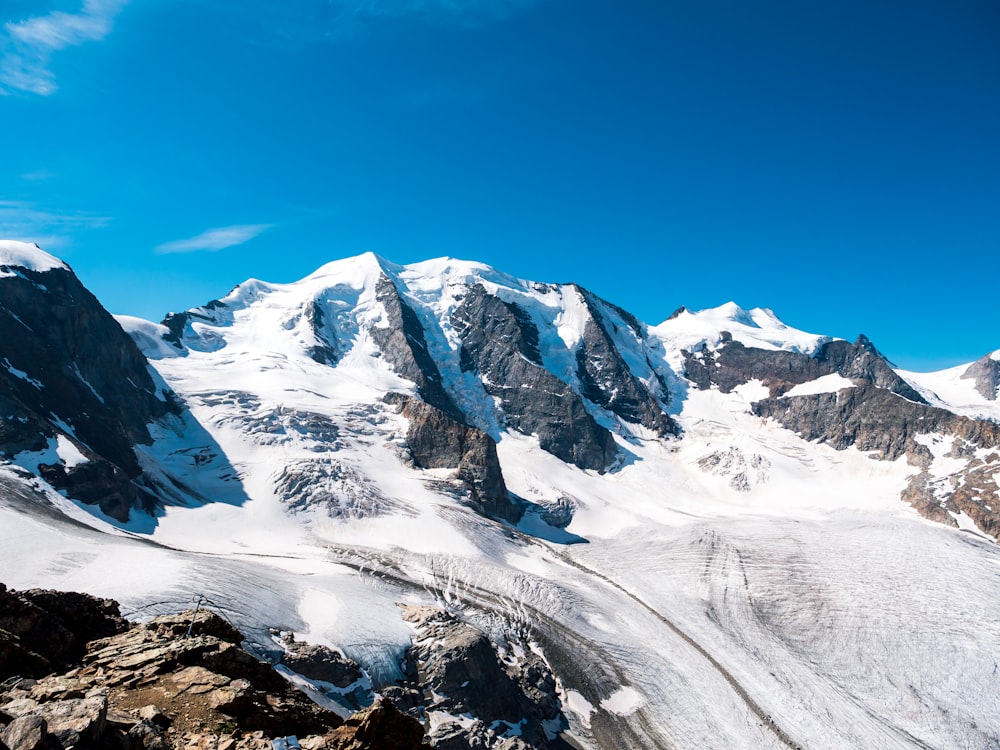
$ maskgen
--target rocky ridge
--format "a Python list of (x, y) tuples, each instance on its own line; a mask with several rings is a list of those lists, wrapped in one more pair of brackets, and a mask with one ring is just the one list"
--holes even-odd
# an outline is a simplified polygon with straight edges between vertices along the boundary
[[(996, 538), (1000, 532), (1000, 491), (992, 476), (1000, 466), (1000, 423), (966, 417), (931, 405), (894, 371), (882, 354), (862, 335), (856, 342), (834, 341), (822, 345), (812, 357), (797, 351), (768, 350), (749, 347), (724, 336), (722, 346), (715, 350), (684, 351), (686, 375), (700, 389), (716, 388), (725, 393), (756, 379), (769, 389), (769, 396), (751, 404), (752, 414), (772, 419), (809, 441), (826, 444), (840, 451), (853, 446), (879, 459), (893, 461), (903, 456), (917, 471), (910, 478), (901, 498), (929, 519), (957, 527), (962, 517), (968, 517), (978, 528)], [(845, 378), (851, 384), (833, 392), (788, 395), (793, 387), (832, 374)], [(933, 471), (936, 458), (962, 459), (959, 468), (950, 468), (944, 478)], [(721, 463), (719, 458), (705, 457), (702, 467), (712, 471)]]
[[(69, 267), (62, 264), (42, 270), (23, 264), (0, 264), (0, 456), (34, 470), (51, 485), (121, 520), (127, 519), (130, 507), (151, 509), (157, 501), (156, 489), (143, 472), (132, 446), (152, 443), (148, 424), (167, 415), (180, 413), (180, 406), (166, 387), (156, 380), (136, 344), (84, 286)], [(26, 245), (25, 254), (41, 252)]]

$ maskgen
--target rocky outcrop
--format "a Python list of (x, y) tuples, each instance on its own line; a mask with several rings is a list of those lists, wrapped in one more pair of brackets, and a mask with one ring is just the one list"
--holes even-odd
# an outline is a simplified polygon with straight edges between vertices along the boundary
[(985, 356), (971, 364), (962, 374), (961, 378), (974, 380), (977, 391), (985, 398), (989, 400), (997, 400), (1000, 393), (1000, 359), (995, 358), (999, 353)]
[(131, 507), (151, 508), (155, 498), (135, 483), (142, 473), (132, 446), (152, 442), (147, 424), (179, 409), (154, 383), (145, 359), (129, 336), (66, 266), (43, 271), (3, 266), (0, 270), (0, 410), (0, 456), (27, 464), (53, 486), (84, 502), (98, 505), (108, 514), (125, 521)]
[(892, 369), (887, 361), (863, 334), (853, 345), (843, 340), (827, 342), (811, 357), (800, 352), (781, 350), (767, 350), (748, 347), (724, 334), (724, 344), (716, 350), (684, 351), (685, 375), (699, 388), (703, 390), (716, 386), (724, 394), (752, 380), (759, 380), (769, 388), (771, 397), (782, 395), (796, 385), (808, 382), (823, 376), (837, 373), (848, 379), (860, 379), (917, 403), (926, 403), (924, 399)]
[(425, 332), (416, 313), (403, 299), (395, 285), (384, 273), (376, 283), (376, 298), (385, 308), (388, 326), (371, 328), (371, 335), (382, 355), (397, 374), (414, 382), (422, 399), (458, 421), (464, 421), (464, 417), (446, 390), (438, 367), (428, 349)]
[[(601, 312), (600, 305), (609, 305), (582, 288), (576, 287), (589, 313), (580, 343), (576, 351), (577, 376), (581, 385), (581, 394), (591, 401), (607, 409), (626, 421), (643, 425), (661, 437), (679, 434), (679, 428), (647, 386), (639, 381), (625, 362), (609, 331), (615, 327)], [(635, 335), (642, 336), (642, 328), (634, 318), (618, 308), (613, 308), (627, 321)], [(668, 393), (663, 389), (664, 398)]]
[(129, 624), (122, 618), (116, 602), (83, 594), (42, 590), (10, 591), (0, 583), (0, 680), (12, 675), (38, 677), (68, 668), (83, 657), (87, 642), (116, 634), (126, 630)]
[(280, 663), (297, 673), (311, 679), (329, 683), (339, 688), (346, 688), (363, 679), (363, 673), (359, 665), (351, 659), (325, 646), (311, 644), (297, 641), (291, 632), (272, 632), (280, 638), (283, 649)]
[[(346, 721), (312, 702), (269, 667), (239, 647), (244, 637), (224, 619), (205, 610), (161, 617), (125, 629), (114, 602), (55, 592), (7, 592), (1, 610), (9, 620), (19, 617), (38, 631), (52, 625), (39, 623), (35, 598), (59, 612), (81, 609), (79, 618), (60, 622), (75, 628), (71, 647), (66, 647), (65, 638), (52, 638), (36, 633), (32, 642), (42, 660), (60, 670), (86, 645), (86, 651), (68, 672), (30, 679), (14, 664), (0, 663), (0, 742), (10, 750), (109, 748), (117, 750), (171, 750), (183, 748), (271, 749), (273, 739), (290, 746), (289, 737), (300, 738), (301, 748), (348, 750), (381, 747), (415, 750), (422, 746), (423, 729), (420, 723), (382, 702)], [(110, 628), (114, 634), (90, 640)]]
[(825, 443), (839, 450), (852, 446), (866, 452), (875, 451), (880, 459), (893, 460), (905, 454), (914, 436), (934, 433), (957, 436), (982, 448), (993, 448), (1000, 444), (1000, 424), (963, 417), (946, 410), (911, 401), (871, 384), (860, 383), (854, 387), (831, 393), (764, 399), (752, 405), (753, 414), (764, 417), (772, 417), (807, 440)]
[(460, 352), (463, 371), (478, 373), (488, 394), (499, 399), (501, 410), (509, 426), (524, 434), (537, 436), (540, 448), (577, 467), (604, 472), (611, 466), (617, 454), (617, 447), (610, 432), (599, 425), (587, 410), (581, 397), (567, 384), (543, 367), (539, 347), (538, 330), (528, 314), (516, 304), (488, 294), (481, 284), (471, 287), (450, 319), (462, 343)]
[(848, 379), (860, 379), (913, 402), (925, 404), (925, 399), (894, 371), (888, 361), (874, 346), (866, 336), (860, 335), (854, 345), (842, 340), (828, 342), (822, 346), (816, 355), (816, 359), (832, 368), (830, 372), (835, 372)]
[(372, 706), (353, 715), (346, 720), (343, 726), (333, 731), (325, 740), (325, 747), (329, 750), (374, 750), (379, 747), (388, 750), (415, 750), (428, 747), (423, 742), (424, 731), (420, 724), (397, 709), (391, 701), (379, 698)]
[[(194, 330), (193, 324), (201, 322), (212, 325), (216, 325), (225, 320), (231, 319), (232, 313), (224, 302), (217, 300), (211, 300), (203, 306), (182, 312), (167, 314), (161, 323), (168, 329), (168, 333), (163, 336), (164, 340), (171, 344), (181, 352), (187, 345), (197, 350), (213, 348), (213, 339), (205, 338)], [(216, 344), (221, 343), (215, 339)]]
[(431, 738), (435, 747), (465, 749), (470, 747), (543, 750), (557, 745), (543, 729), (543, 721), (557, 727), (563, 721), (554, 678), (544, 661), (526, 643), (503, 640), (497, 644), (483, 631), (443, 610), (427, 607), (405, 607), (405, 617), (417, 630), (407, 657), (411, 681), (408, 686), (387, 693), (404, 706), (420, 706), (431, 719)]
[(456, 477), (465, 488), (470, 504), (483, 515), (516, 523), (524, 512), (522, 506), (513, 499), (505, 485), (493, 438), (480, 430), (456, 421), (440, 410), (415, 398), (396, 393), (386, 395), (386, 402), (400, 406), (402, 415), (410, 421), (406, 439), (414, 463), (421, 468), (448, 468), (456, 470)]

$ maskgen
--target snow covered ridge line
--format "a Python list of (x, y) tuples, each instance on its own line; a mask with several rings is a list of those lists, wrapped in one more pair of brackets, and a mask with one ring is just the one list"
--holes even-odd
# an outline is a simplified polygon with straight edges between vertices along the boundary
[(0, 279), (5, 275), (13, 275), (10, 267), (16, 267), (38, 272), (43, 272), (55, 269), (69, 270), (68, 266), (57, 258), (43, 251), (36, 244), (9, 240), (0, 240)]
[[(325, 503), (338, 514), (365, 515), (407, 505), (393, 500), (344, 449), (358, 431), (329, 412), (364, 409), (387, 427), (376, 430), (386, 440), (397, 440), (418, 472), (452, 470), (456, 490), (484, 515), (514, 523), (548, 517), (559, 530), (572, 520), (575, 494), (558, 488), (526, 503), (511, 498), (496, 445), (516, 435), (532, 438), (541, 450), (580, 470), (614, 475), (641, 455), (637, 448), (682, 440), (687, 388), (732, 390), (754, 380), (764, 383), (773, 404), (762, 396), (748, 412), (774, 418), (807, 439), (878, 452), (884, 458), (920, 453), (918, 445), (905, 450), (898, 436), (940, 428), (942, 418), (910, 414), (905, 403), (872, 407), (882, 390), (911, 403), (971, 416), (898, 373), (863, 335), (853, 344), (788, 328), (768, 309), (743, 310), (732, 303), (697, 314), (682, 310), (652, 329), (626, 311), (573, 284), (553, 285), (517, 279), (478, 263), (444, 258), (400, 267), (371, 254), (331, 262), (298, 282), (277, 285), (253, 279), (199, 308), (167, 316), (162, 325), (123, 317), (117, 319), (156, 367), (143, 366), (133, 345), (129, 356), (136, 364), (113, 389), (143, 391), (144, 417), (118, 396), (105, 397), (112, 375), (73, 362), (65, 374), (78, 390), (125, 433), (112, 453), (100, 446), (105, 438), (82, 433), (77, 422), (94, 420), (93, 409), (77, 415), (67, 404), (46, 408), (41, 429), (30, 431), (5, 455), (40, 455), (58, 432), (79, 444), (87, 461), (47, 471), (47, 480), (87, 502), (103, 494), (92, 476), (83, 489), (82, 476), (107, 471), (106, 457), (125, 481), (119, 498), (98, 497), (103, 511), (124, 521), (132, 509), (202, 502), (221, 493), (241, 505), (255, 494), (230, 482), (240, 472), (224, 451), (219, 425), (239, 426), (254, 443), (275, 445), (277, 432), (293, 426), (303, 455), (257, 479), (291, 509)], [(60, 283), (87, 297), (70, 270), (53, 271), (43, 300), (28, 302), (39, 288), (8, 280), (25, 300), (16, 313), (7, 305), (12, 338), (48, 326), (43, 308), (59, 298)], [(947, 524), (963, 512), (995, 535), (992, 481), (980, 493), (937, 512), (924, 502), (909, 501)], [(765, 486), (767, 459), (722, 459), (731, 452), (724, 446), (698, 457), (698, 465), (712, 474), (746, 464), (756, 476), (733, 480), (733, 487)], [(824, 427), (806, 423), (800, 401), (850, 387), (849, 413), (824, 406)], [(45, 388), (46, 380), (12, 354), (3, 360), (19, 398), (29, 382), (43, 395), (66, 391), (66, 384)], [(846, 425), (883, 411), (900, 417), (886, 436)], [(978, 426), (941, 427), (975, 437), (977, 447), (988, 448), (991, 437)], [(103, 319), (101, 337), (111, 337), (113, 323), (93, 299), (93, 320)], [(439, 413), (431, 419), (414, 407), (400, 410), (401, 398), (422, 402)], [(541, 530), (554, 538), (573, 539), (572, 532)], [(23, 314), (38, 307), (37, 318), (26, 325)], [(171, 413), (184, 426), (160, 424)], [(197, 403), (215, 404), (196, 417)], [(987, 379), (996, 360), (984, 358)], [(197, 462), (187, 465), (178, 457), (196, 455)], [(138, 446), (139, 464), (125, 445)]]

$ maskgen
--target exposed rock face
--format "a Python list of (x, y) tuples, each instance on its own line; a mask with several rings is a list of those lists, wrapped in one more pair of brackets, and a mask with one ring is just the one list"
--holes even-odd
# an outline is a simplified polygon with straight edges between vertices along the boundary
[(408, 658), (416, 690), (423, 694), (423, 701), (410, 699), (410, 703), (423, 702), (427, 713), (435, 715), (431, 737), (435, 748), (534, 748), (541, 750), (552, 746), (540, 722), (559, 723), (561, 706), (556, 695), (555, 679), (537, 654), (519, 644), (519, 656), (515, 657), (509, 642), (505, 658), (485, 633), (442, 610), (425, 607), (407, 607), (405, 616), (417, 630)]
[[(576, 352), (578, 378), (580, 382), (582, 395), (591, 401), (608, 409), (626, 421), (643, 425), (661, 437), (678, 434), (679, 429), (647, 387), (635, 377), (622, 357), (609, 332), (613, 324), (602, 315), (596, 297), (586, 290), (576, 287), (589, 312), (580, 345)], [(642, 336), (641, 325), (625, 311), (615, 308), (631, 324), (636, 335)]]
[(192, 345), (203, 337), (193, 330), (192, 324), (199, 322), (214, 324), (231, 317), (231, 312), (226, 304), (219, 300), (212, 300), (201, 307), (178, 313), (168, 313), (161, 323), (170, 331), (163, 338), (181, 351), (186, 345), (196, 349), (207, 348), (203, 345)]
[(965, 370), (961, 377), (974, 380), (978, 392), (985, 398), (991, 400), (997, 400), (1000, 392), (1000, 359), (994, 359), (992, 355), (987, 355), (973, 363)]
[[(902, 498), (928, 518), (955, 526), (956, 522), (952, 514), (965, 513), (985, 532), (995, 536), (1000, 532), (1000, 499), (995, 474), (1000, 458), (1000, 424), (964, 417), (921, 403), (913, 402), (872, 384), (861, 383), (855, 387), (831, 393), (765, 399), (752, 405), (753, 412), (760, 416), (771, 417), (808, 440), (826, 443), (839, 450), (852, 446), (864, 451), (875, 451), (880, 459), (893, 460), (905, 455), (910, 463), (922, 469), (910, 479)], [(951, 470), (945, 479), (930, 471), (933, 458), (921, 437), (938, 436), (952, 441), (951, 454), (967, 461), (960, 470)]]
[(463, 421), (464, 417), (445, 389), (440, 372), (428, 349), (424, 329), (412, 308), (404, 301), (394, 283), (384, 273), (379, 279), (376, 286), (376, 297), (386, 310), (389, 326), (382, 328), (372, 328), (371, 334), (383, 356), (392, 366), (396, 373), (414, 382), (422, 399), (457, 420)]
[(814, 380), (822, 376), (837, 373), (844, 377), (862, 379), (916, 403), (927, 403), (914, 389), (892, 370), (891, 366), (863, 334), (853, 345), (843, 341), (832, 341), (822, 345), (813, 358), (798, 352), (780, 350), (773, 351), (747, 347), (731, 338), (716, 351), (684, 352), (686, 376), (702, 390), (715, 386), (724, 393), (729, 393), (736, 387), (755, 379), (762, 381), (769, 389), (772, 397), (781, 395), (796, 385)]
[(853, 445), (864, 451), (877, 451), (881, 459), (893, 460), (905, 454), (913, 437), (924, 434), (937, 433), (957, 436), (982, 448), (992, 448), (1000, 444), (1000, 424), (967, 418), (923, 403), (914, 403), (878, 386), (862, 383), (855, 387), (836, 392), (793, 397), (767, 398), (752, 405), (753, 412), (759, 416), (772, 417), (807, 440), (826, 443), (839, 450)]
[[(883, 460), (895, 460), (903, 456), (921, 470), (911, 477), (901, 497), (928, 518), (954, 526), (963, 512), (982, 530), (996, 537), (1000, 526), (1000, 501), (993, 463), (1000, 459), (1000, 426), (994, 422), (967, 418), (929, 405), (889, 364), (866, 337), (862, 336), (853, 344), (835, 340), (822, 345), (812, 358), (799, 352), (751, 349), (729, 338), (717, 351), (684, 352), (687, 376), (701, 389), (716, 387), (724, 393), (757, 378), (769, 388), (770, 396), (753, 404), (750, 410), (758, 416), (772, 418), (809, 441), (824, 443), (838, 450), (854, 446)], [(750, 489), (753, 471), (737, 470), (735, 459), (715, 453), (701, 458), (700, 465), (708, 472), (731, 474), (736, 489)], [(836, 392), (790, 397), (784, 396), (793, 386), (835, 373), (851, 380), (854, 385)], [(926, 443), (930, 440), (951, 440), (949, 456), (963, 459), (962, 469), (947, 468), (947, 476), (942, 476)], [(987, 357), (971, 366), (966, 374), (989, 387), (996, 362)]]
[(528, 314), (517, 305), (488, 294), (482, 285), (477, 284), (469, 290), (461, 304), (452, 314), (451, 323), (462, 342), (461, 354), (463, 370), (478, 372), (487, 392), (500, 400), (500, 407), (509, 425), (524, 434), (536, 434), (541, 448), (565, 461), (584, 469), (603, 471), (611, 467), (618, 450), (610, 432), (599, 425), (588, 412), (580, 396), (568, 385), (543, 367), (538, 346), (538, 330)]
[(285, 650), (280, 661), (290, 669), (310, 679), (323, 681), (341, 688), (346, 688), (362, 679), (363, 673), (357, 663), (330, 648), (296, 641), (291, 633), (284, 633), (282, 640)]
[(478, 429), (458, 422), (433, 406), (403, 394), (391, 393), (386, 398), (387, 402), (401, 405), (401, 412), (410, 422), (406, 439), (415, 463), (422, 468), (455, 468), (457, 477), (467, 489), (470, 501), (477, 511), (487, 516), (517, 522), (523, 513), (523, 508), (513, 500), (505, 485), (497, 454), (495, 441), (487, 434)]
[(831, 367), (832, 371), (850, 379), (861, 379), (871, 383), (877, 387), (894, 393), (908, 400), (923, 404), (927, 402), (913, 388), (894, 371), (889, 363), (866, 336), (861, 335), (852, 346), (845, 341), (832, 341), (823, 345), (817, 355), (817, 359)]
[[(25, 452), (36, 452), (41, 475), (57, 488), (67, 490), (74, 498), (100, 506), (107, 513), (124, 521), (131, 507), (151, 507), (154, 498), (133, 482), (142, 474), (132, 446), (152, 442), (146, 424), (178, 409), (170, 398), (161, 393), (149, 373), (146, 361), (132, 340), (67, 267), (43, 271), (3, 266), (0, 282), (0, 452), (9, 459)], [(76, 458), (65, 463), (54, 457), (57, 441), (64, 454), (68, 449)]]

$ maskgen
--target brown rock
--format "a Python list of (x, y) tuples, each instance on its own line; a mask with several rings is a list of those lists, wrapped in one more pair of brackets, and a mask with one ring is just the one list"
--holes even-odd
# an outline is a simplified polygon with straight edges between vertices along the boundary
[(396, 750), (419, 750), (422, 746), (424, 732), (421, 724), (416, 720), (398, 711), (391, 702), (380, 699), (371, 707), (348, 718), (342, 726), (329, 735), (326, 746), (332, 750), (368, 750), (372, 748), (382, 748)]

